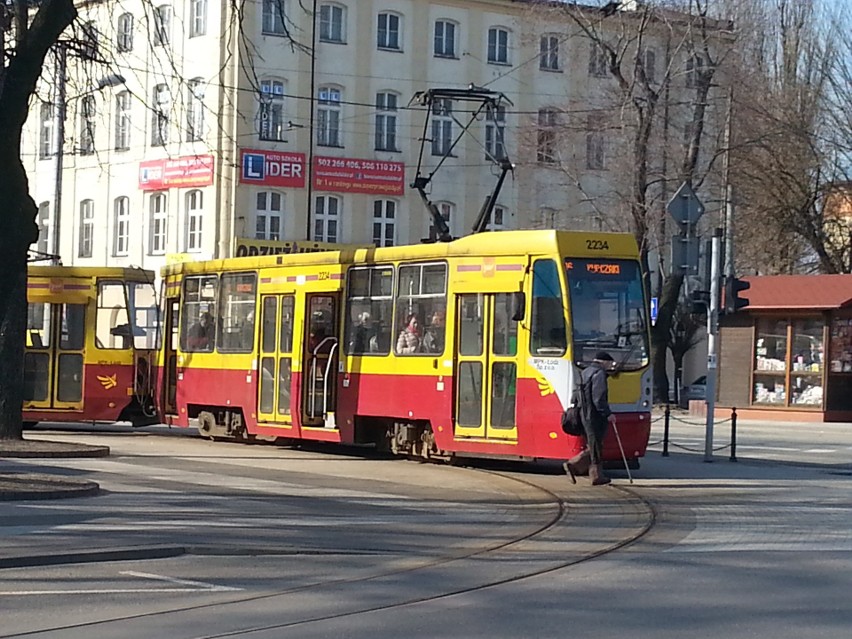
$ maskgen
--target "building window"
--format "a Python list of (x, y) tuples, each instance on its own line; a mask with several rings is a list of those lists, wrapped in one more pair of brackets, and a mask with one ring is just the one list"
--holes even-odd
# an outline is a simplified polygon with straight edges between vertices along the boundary
[(171, 99), (169, 89), (166, 84), (159, 84), (154, 89), (151, 128), (151, 146), (162, 146), (168, 143), (169, 139), (169, 115), (171, 107)]
[(96, 59), (98, 54), (99, 38), (99, 33), (95, 21), (88, 21), (83, 24), (82, 29), (82, 33), (79, 44), (79, 51), (80, 55), (83, 59), (92, 60)]
[(276, 241), (280, 241), (282, 236), (283, 216), (283, 195), (273, 191), (262, 191), (257, 193), (255, 215), (255, 228), (254, 235), (255, 239)]
[(334, 196), (318, 196), (315, 201), (316, 205), (314, 215), (314, 241), (336, 243), (339, 236), (340, 199)]
[(542, 207), (539, 211), (540, 219), (539, 228), (548, 229), (555, 229), (560, 228), (556, 225), (559, 223), (559, 211), (553, 208), (547, 207)]
[(695, 55), (686, 60), (686, 86), (689, 88), (697, 88), (699, 85), (699, 76), (703, 71), (704, 61), (702, 57)]
[(330, 4), (325, 4), (320, 7), (319, 39), (324, 42), (345, 43), (345, 32), (344, 28), (345, 20), (345, 11), (342, 6)]
[(40, 130), (39, 159), (45, 159), (50, 157), (53, 153), (54, 110), (53, 105), (48, 103), (43, 103), (40, 108)]
[[(452, 224), (454, 205), (448, 202), (441, 202), (436, 205), (438, 210), (450, 231), (450, 235), (452, 235)], [(428, 237), (430, 241), (438, 241), (441, 236), (430, 215), (430, 223)]]
[(539, 110), (538, 115), (537, 146), (537, 161), (541, 163), (554, 163), (556, 160), (556, 129), (558, 122), (558, 114), (555, 109), (545, 108)]
[(498, 106), (493, 108), (488, 108), (486, 118), (486, 159), (491, 159), (499, 161), (507, 158), (505, 143), (506, 109), (502, 106)]
[(166, 253), (167, 225), (166, 195), (163, 193), (156, 193), (151, 195), (149, 203), (150, 211), (150, 223), (149, 254), (154, 255), (161, 255)]
[(185, 244), (186, 252), (201, 252), (202, 244), (203, 204), (203, 193), (199, 190), (191, 190), (186, 195), (186, 231), (185, 235), (186, 239)]
[(457, 28), (455, 23), (444, 20), (439, 20), (435, 22), (434, 37), (434, 54), (436, 57), (457, 58), (457, 53), (456, 38)]
[(378, 16), (378, 22), (377, 45), (379, 49), (386, 49), (398, 51), (402, 49), (401, 42), (401, 17), (392, 13), (380, 13)]
[(171, 6), (167, 5), (159, 5), (154, 12), (154, 28), (153, 41), (155, 46), (168, 46), (170, 41)]
[(491, 28), (488, 32), (488, 45), (487, 60), (489, 63), (502, 64), (509, 64), (509, 31), (502, 28)]
[(587, 123), (586, 152), (586, 161), (587, 169), (592, 170), (605, 170), (605, 137), (601, 128), (600, 117), (594, 114), (588, 116)]
[(287, 30), (285, 25), (284, 8), (284, 0), (263, 0), (262, 17), (262, 33), (273, 35), (287, 35)]
[(117, 47), (119, 52), (128, 52), (132, 50), (133, 46), (133, 33), (134, 19), (132, 13), (125, 13), (119, 16), (117, 23)]
[(540, 70), (557, 71), (560, 69), (559, 62), (559, 37), (552, 35), (541, 36), (540, 45)]
[(191, 0), (190, 7), (190, 31), (189, 36), (192, 37), (202, 36), (206, 34), (207, 26), (207, 14), (208, 4), (207, 0)]
[(377, 246), (392, 246), (394, 245), (397, 204), (394, 200), (375, 200), (373, 208), (373, 225), (372, 242)]
[(130, 146), (130, 123), (131, 95), (129, 91), (123, 91), (116, 95), (116, 115), (115, 138), (115, 150), (128, 150)]
[(127, 256), (129, 252), (130, 221), (129, 198), (125, 196), (114, 199), (114, 203), (113, 256)]
[(83, 258), (88, 258), (92, 257), (93, 245), (94, 216), (94, 201), (90, 199), (80, 201), (79, 239), (78, 248), (78, 257)]
[(187, 85), (187, 130), (186, 141), (200, 141), (204, 133), (204, 86), (202, 78), (196, 78), (189, 81)]
[(50, 203), (45, 201), (39, 204), (36, 221), (38, 229), (38, 238), (36, 243), (37, 251), (43, 255), (48, 255), (50, 248), (50, 231), (51, 227), (50, 210)]
[(492, 211), (489, 222), (486, 227), (486, 230), (491, 231), (495, 231), (504, 230), (506, 227), (506, 223), (508, 218), (508, 214), (505, 208), (501, 206), (495, 206)]
[(432, 155), (439, 156), (445, 156), (449, 154), (453, 143), (453, 136), (452, 101), (448, 99), (436, 100), (433, 106), (432, 133)]
[(341, 90), (333, 88), (326, 87), (319, 89), (319, 100), (317, 116), (317, 142), (319, 146), (342, 147), (340, 136), (340, 116)]
[(656, 52), (652, 49), (646, 49), (640, 59), (647, 81), (652, 84), (656, 82)]
[(592, 42), (590, 46), (589, 71), (589, 75), (595, 77), (606, 77), (608, 69), (608, 64), (607, 55), (604, 49), (597, 42)]
[(94, 153), (95, 149), (95, 136), (96, 104), (94, 96), (86, 96), (81, 99), (80, 104), (80, 130), (79, 151), (80, 155), (89, 155)]
[(383, 151), (397, 151), (397, 120), (398, 98), (397, 94), (387, 92), (377, 93), (376, 99), (375, 134), (375, 149)]
[(260, 109), (259, 118), (260, 122), (259, 135), (261, 140), (282, 141), (284, 130), (284, 97), (285, 91), (284, 82), (277, 80), (261, 80)]

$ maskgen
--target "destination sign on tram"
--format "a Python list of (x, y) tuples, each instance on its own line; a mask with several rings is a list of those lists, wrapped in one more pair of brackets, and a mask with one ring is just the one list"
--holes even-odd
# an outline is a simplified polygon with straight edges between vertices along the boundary
[(566, 260), (566, 270), (576, 272), (576, 269), (580, 269), (580, 271), (591, 275), (612, 276), (618, 276), (622, 275), (622, 263), (614, 261), (576, 260)]

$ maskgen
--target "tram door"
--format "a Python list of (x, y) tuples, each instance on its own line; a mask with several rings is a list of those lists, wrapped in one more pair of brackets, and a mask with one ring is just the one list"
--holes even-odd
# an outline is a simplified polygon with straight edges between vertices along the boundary
[(163, 329), (164, 348), (163, 352), (164, 358), (163, 384), (164, 394), (164, 413), (173, 415), (177, 413), (176, 402), (177, 376), (177, 355), (176, 350), (179, 331), (179, 298), (168, 298), (165, 307), (165, 325)]
[(456, 327), (458, 350), (455, 373), (456, 385), (456, 436), (508, 440), (517, 440), (516, 417), (517, 348), (517, 322), (512, 319), (512, 295), (508, 293), (462, 294), (456, 297)]
[(305, 318), (302, 363), (302, 397), (301, 418), (303, 425), (308, 426), (335, 428), (334, 414), (336, 403), (339, 346), (338, 325), (338, 295), (324, 293), (306, 295)]
[(27, 342), (24, 364), (24, 409), (83, 409), (83, 401), (86, 304), (70, 304), (30, 303), (28, 309)]
[(259, 372), (258, 421), (263, 422), (291, 423), (291, 379), (295, 297), (291, 295), (268, 295), (261, 298), (260, 352)]

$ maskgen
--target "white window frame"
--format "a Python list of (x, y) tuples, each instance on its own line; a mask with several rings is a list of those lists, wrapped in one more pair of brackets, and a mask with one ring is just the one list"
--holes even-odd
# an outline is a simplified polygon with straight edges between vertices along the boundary
[(486, 114), (486, 128), (485, 135), (486, 159), (499, 161), (507, 158), (505, 134), (506, 130), (506, 110), (504, 106), (498, 106), (495, 108), (488, 108)]
[(377, 246), (394, 246), (396, 243), (396, 221), (398, 218), (399, 203), (395, 200), (390, 199), (386, 200), (379, 200), (373, 201), (372, 232), (372, 242)]
[(559, 112), (555, 109), (550, 107), (539, 108), (538, 115), (537, 144), (537, 162), (547, 164), (552, 164), (556, 162), (557, 153), (556, 148), (556, 128), (558, 124), (558, 116)]
[(560, 39), (558, 36), (551, 34), (546, 34), (541, 37), (540, 44), (540, 64), (539, 69), (547, 71), (560, 71), (559, 49)]
[[(50, 251), (52, 231), (51, 203), (46, 201), (39, 204), (36, 221), (38, 229), (38, 237), (36, 242), (37, 250), (46, 256)], [(57, 252), (54, 246), (54, 252)]]
[(260, 81), (259, 109), (259, 125), (258, 134), (260, 140), (273, 141), (284, 141), (285, 124), (284, 126), (285, 108), (284, 97), (286, 93), (286, 86), (283, 80), (271, 78)]
[(656, 51), (653, 49), (644, 49), (642, 57), (642, 62), (647, 81), (651, 84), (656, 83)]
[(117, 24), (117, 39), (116, 44), (118, 52), (128, 52), (133, 50), (133, 38), (134, 18), (133, 14), (126, 12), (118, 17)]
[(698, 85), (698, 73), (703, 70), (704, 60), (700, 55), (693, 55), (686, 59), (686, 88), (696, 88)]
[(586, 166), (587, 170), (600, 171), (606, 170), (607, 166), (606, 149), (606, 140), (604, 132), (600, 129), (601, 123), (600, 115), (590, 114), (587, 119), (586, 150)]
[(115, 137), (115, 150), (128, 150), (130, 146), (131, 120), (131, 95), (129, 91), (122, 91), (116, 95), (116, 114)]
[(375, 136), (375, 150), (394, 152), (398, 152), (397, 137), (399, 94), (389, 91), (384, 91), (376, 94)]
[(453, 105), (452, 100), (446, 99), (440, 99), (435, 102), (433, 108), (431, 152), (433, 156), (448, 156), (454, 140), (452, 111), (453, 113)]
[(256, 192), (252, 237), (259, 240), (276, 241), (281, 241), (284, 235), (284, 218), (285, 194), (279, 191), (273, 190), (268, 191), (264, 190)]
[(318, 93), (317, 116), (317, 146), (342, 148), (343, 146), (340, 128), (342, 93), (341, 89), (329, 86), (320, 88)]
[(167, 197), (165, 192), (156, 192), (150, 194), (149, 201), (149, 255), (163, 255), (166, 253), (167, 231), (168, 214), (167, 213)]
[(52, 103), (42, 103), (40, 109), (40, 131), (39, 154), (39, 159), (46, 159), (52, 157), (54, 153), (55, 110)]
[(284, 5), (284, 0), (263, 0), (262, 9), (262, 33), (265, 35), (273, 35), (280, 36), (287, 35), (287, 30), (285, 22)]
[(393, 12), (385, 11), (379, 13), (377, 17), (377, 48), (381, 50), (398, 51), (402, 51), (403, 22), (401, 14)]
[(187, 192), (185, 199), (185, 251), (188, 253), (197, 253), (202, 251), (203, 229), (203, 191), (196, 189)]
[(172, 10), (171, 5), (158, 5), (154, 10), (154, 27), (152, 36), (154, 46), (161, 46), (166, 47), (170, 45), (171, 18)]
[(171, 104), (171, 94), (168, 85), (164, 84), (159, 84), (154, 87), (152, 99), (151, 127), (151, 146), (165, 146), (169, 141), (170, 118)]
[(92, 60), (97, 59), (100, 35), (96, 21), (86, 21), (82, 26), (82, 31), (79, 44), (79, 51), (80, 55), (83, 59)]
[(487, 61), (489, 64), (510, 65), (511, 31), (503, 27), (492, 27), (488, 29), (487, 40)]
[(336, 243), (340, 241), (341, 235), (341, 228), (340, 224), (342, 207), (342, 198), (334, 195), (320, 195), (315, 198), (314, 220), (313, 237), (314, 241)]
[(120, 196), (114, 200), (113, 211), (114, 226), (113, 229), (113, 255), (117, 257), (129, 256), (130, 224), (129, 196)]
[(94, 200), (90, 199), (85, 199), (80, 202), (79, 213), (80, 213), (79, 224), (79, 231), (78, 254), (78, 258), (91, 258), (93, 254), (94, 224)]
[(486, 230), (491, 231), (498, 231), (507, 229), (508, 211), (504, 206), (497, 204), (492, 210), (488, 225), (486, 226)]
[(594, 41), (590, 41), (589, 64), (588, 72), (590, 77), (602, 78), (606, 77), (608, 73), (608, 65), (607, 54), (603, 47)]
[(346, 43), (346, 8), (341, 5), (330, 3), (323, 3), (319, 9), (319, 32), (318, 37), (321, 42), (344, 44)]
[(204, 133), (204, 82), (202, 78), (193, 78), (187, 82), (187, 123), (186, 141), (199, 141), (203, 139)]
[(206, 35), (207, 29), (208, 0), (190, 0), (190, 28), (189, 37), (191, 38)]
[[(453, 21), (444, 19), (435, 20), (433, 40), (433, 56), (441, 58), (458, 59), (458, 42), (459, 24)], [(448, 30), (451, 31), (448, 35)]]
[[(451, 236), (453, 236), (453, 223), (455, 215), (455, 204), (446, 201), (436, 203), (436, 205), (447, 225)], [(436, 241), (439, 239), (438, 231), (434, 224), (434, 221), (430, 214), (429, 219), (429, 225), (427, 237), (431, 240)]]
[(90, 155), (95, 153), (96, 111), (96, 101), (94, 96), (85, 96), (81, 98), (79, 112), (80, 126), (79, 155)]

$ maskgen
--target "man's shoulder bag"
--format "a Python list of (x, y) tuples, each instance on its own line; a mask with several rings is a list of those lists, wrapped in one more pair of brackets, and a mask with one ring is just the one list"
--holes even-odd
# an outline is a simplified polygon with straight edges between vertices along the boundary
[(585, 434), (583, 423), (583, 411), (582, 407), (583, 401), (583, 384), (577, 384), (572, 394), (571, 403), (564, 412), (561, 419), (561, 425), (564, 432), (569, 435), (577, 436), (581, 436)]

